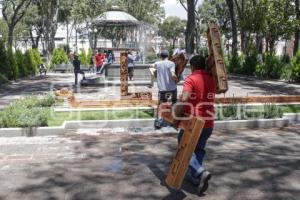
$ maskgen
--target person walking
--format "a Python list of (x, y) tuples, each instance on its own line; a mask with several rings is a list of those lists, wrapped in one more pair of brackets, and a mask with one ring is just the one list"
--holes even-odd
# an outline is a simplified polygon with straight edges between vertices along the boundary
[(82, 74), (83, 76), (83, 80), (85, 80), (85, 74), (81, 69), (80, 67), (81, 65), (80, 59), (79, 61), (77, 54), (76, 56), (75, 54), (73, 63), (75, 78), (75, 84), (77, 87), (78, 83), (78, 74)]
[[(205, 124), (196, 148), (192, 156), (189, 166), (187, 177), (194, 185), (198, 186), (200, 194), (203, 194), (208, 188), (208, 183), (212, 176), (210, 172), (205, 169), (203, 162), (205, 155), (205, 149), (207, 141), (212, 134), (214, 126), (215, 111), (214, 106), (215, 99), (216, 93), (216, 88), (214, 80), (212, 74), (206, 71), (206, 60), (203, 56), (195, 55), (190, 61), (191, 68), (192, 74), (185, 79), (183, 87), (183, 92), (182, 97), (179, 103), (174, 106), (175, 113), (176, 117), (181, 117), (185, 114), (189, 114), (194, 116), (199, 117), (205, 120)], [(179, 144), (183, 135), (183, 131), (180, 131), (178, 137)], [(179, 121), (174, 120), (174, 124), (176, 128)]]
[(128, 55), (128, 68), (129, 80), (131, 81), (133, 80), (134, 72), (135, 63), (135, 59), (131, 52), (129, 50)]
[[(157, 82), (159, 91), (158, 94), (159, 105), (160, 105), (169, 101), (170, 100), (174, 105), (177, 101), (177, 84), (179, 81), (178, 77), (176, 76), (175, 69), (175, 63), (171, 61), (170, 62), (168, 58), (169, 56), (169, 52), (165, 50), (160, 53), (161, 61), (156, 62), (152, 68), (156, 69)], [(156, 129), (160, 129), (164, 125), (163, 121), (160, 116), (157, 116), (157, 118), (155, 121), (155, 125), (154, 125)]]

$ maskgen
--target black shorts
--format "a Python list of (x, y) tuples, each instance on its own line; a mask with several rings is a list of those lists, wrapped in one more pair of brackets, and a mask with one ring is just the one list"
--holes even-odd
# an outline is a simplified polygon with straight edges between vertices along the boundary
[(159, 101), (160, 105), (162, 103), (168, 102), (168, 99), (171, 99), (172, 104), (175, 104), (177, 101), (177, 90), (172, 90), (174, 91), (160, 91), (159, 94), (159, 99), (160, 103)]
[(129, 67), (128, 69), (128, 73), (130, 77), (133, 77), (134, 75), (134, 68), (133, 67)]

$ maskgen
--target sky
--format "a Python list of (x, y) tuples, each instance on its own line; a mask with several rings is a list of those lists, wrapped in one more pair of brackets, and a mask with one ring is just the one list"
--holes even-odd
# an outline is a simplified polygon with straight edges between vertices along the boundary
[[(187, 15), (186, 11), (179, 2), (176, 1), (178, 0), (165, 0), (165, 2), (163, 6), (164, 6), (166, 13), (166, 17), (171, 16), (175, 16), (179, 17), (183, 19), (187, 19)], [(198, 5), (199, 4), (203, 1), (201, 0), (199, 0), (199, 1)]]

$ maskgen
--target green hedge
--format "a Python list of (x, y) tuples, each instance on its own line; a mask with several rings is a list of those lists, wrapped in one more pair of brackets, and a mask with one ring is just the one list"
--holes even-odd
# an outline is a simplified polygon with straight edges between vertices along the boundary
[(8, 107), (2, 111), (0, 111), (0, 128), (19, 127), (39, 127), (48, 126), (48, 118), (50, 110), (49, 107), (55, 103), (55, 99), (51, 94), (46, 96), (40, 97), (36, 96), (28, 97), (24, 99), (16, 101)]
[(60, 48), (55, 48), (57, 49), (54, 49), (51, 61), (51, 63), (50, 67), (53, 68), (54, 68), (55, 65), (64, 64), (70, 63), (69, 62), (68, 57), (66, 51), (65, 53), (64, 49)]
[(6, 78), (7, 77), (2, 74), (0, 74), (0, 85), (4, 84), (8, 82), (8, 79)]
[(300, 82), (300, 51), (298, 51), (298, 52), (294, 58), (293, 59), (291, 65), (291, 79), (295, 81)]

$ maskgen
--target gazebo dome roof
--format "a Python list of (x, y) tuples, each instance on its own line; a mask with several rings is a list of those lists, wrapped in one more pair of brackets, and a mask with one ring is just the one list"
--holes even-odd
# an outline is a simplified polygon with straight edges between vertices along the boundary
[(109, 12), (105, 12), (96, 18), (95, 21), (96, 24), (111, 25), (138, 25), (139, 23), (139, 22), (136, 18), (129, 14), (125, 12), (119, 11), (107, 11)]

